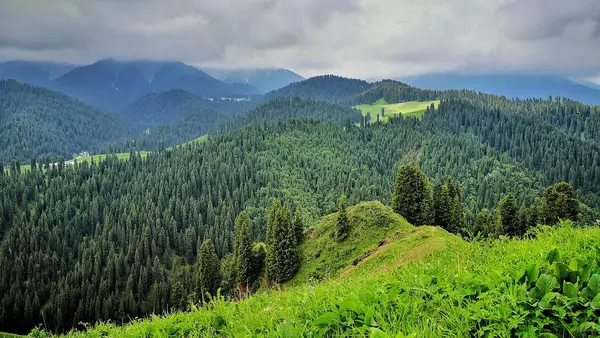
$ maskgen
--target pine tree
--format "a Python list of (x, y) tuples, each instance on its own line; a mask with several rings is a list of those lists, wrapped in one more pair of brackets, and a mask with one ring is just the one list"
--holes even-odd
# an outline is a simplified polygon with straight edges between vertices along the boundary
[(199, 252), (197, 263), (196, 282), (196, 289), (197, 295), (201, 295), (202, 298), (207, 293), (212, 296), (216, 295), (218, 289), (220, 285), (220, 263), (213, 244), (211, 240), (209, 239), (203, 242)]
[(281, 238), (280, 233), (278, 216), (280, 215), (281, 203), (280, 201), (275, 199), (272, 203), (271, 207), (268, 212), (267, 218), (266, 241), (266, 259), (265, 263), (266, 273), (270, 280), (277, 281), (280, 274), (280, 266), (281, 262), (279, 246)]
[(236, 282), (246, 288), (251, 283), (252, 269), (252, 242), (250, 232), (250, 218), (245, 210), (236, 217), (235, 226), (234, 249), (234, 259), (236, 270)]
[(338, 211), (336, 223), (336, 236), (339, 241), (343, 241), (347, 238), (350, 226), (349, 221), (347, 216), (346, 205), (346, 196), (342, 195), (339, 200)]
[(499, 222), (500, 228), (503, 234), (510, 236), (518, 236), (522, 235), (522, 231), (519, 227), (519, 219), (517, 205), (516, 200), (513, 194), (509, 194), (501, 200), (499, 204), (498, 211)]
[(432, 206), (433, 212), (432, 212), (435, 225), (447, 230), (450, 231), (451, 227), (452, 217), (452, 200), (450, 196), (448, 186), (445, 184), (436, 184), (433, 191), (433, 204)]
[(293, 278), (299, 267), (299, 260), (295, 238), (296, 234), (292, 220), (290, 204), (283, 205), (278, 201), (274, 201), (267, 217), (267, 228), (266, 267), (267, 278), (276, 283), (281, 283)]
[(431, 188), (427, 178), (420, 169), (412, 165), (406, 165), (399, 168), (396, 179), (394, 192), (392, 198), (392, 207), (395, 212), (400, 214), (406, 218), (409, 222), (415, 225), (422, 225), (427, 223), (430, 207), (432, 203), (431, 198)]

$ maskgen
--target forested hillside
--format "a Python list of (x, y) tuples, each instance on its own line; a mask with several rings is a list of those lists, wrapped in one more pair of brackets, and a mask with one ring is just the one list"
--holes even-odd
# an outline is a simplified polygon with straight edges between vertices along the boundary
[(220, 134), (238, 130), (245, 126), (251, 125), (272, 124), (279, 121), (294, 118), (308, 118), (322, 122), (333, 122), (339, 125), (346, 123), (359, 123), (362, 118), (359, 111), (352, 108), (320, 101), (316, 101), (309, 99), (302, 99), (296, 96), (294, 97), (285, 97), (269, 101), (261, 105), (256, 108), (238, 115), (217, 125), (211, 130), (211, 134)]
[(359, 93), (369, 88), (370, 84), (366, 81), (341, 77), (333, 75), (325, 75), (323, 76), (318, 76), (299, 82), (293, 83), (287, 86), (265, 94), (265, 99), (272, 99), (282, 97), (292, 97), (294, 96), (316, 100), (336, 102), (345, 102), (349, 100)]
[[(79, 323), (111, 319), (120, 323), (136, 316), (188, 308), (190, 303), (197, 304), (206, 290), (214, 294), (218, 284), (226, 295), (238, 297), (258, 288), (261, 269), (276, 283), (291, 279), (302, 261), (297, 253), (302, 226), (314, 224), (321, 216), (364, 201), (378, 200), (388, 205), (414, 225), (433, 224), (459, 236), (522, 236), (539, 223), (553, 224), (566, 217), (588, 226), (598, 219), (599, 118), (597, 108), (566, 100), (515, 100), (467, 91), (425, 91), (394, 81), (372, 83), (325, 76), (282, 88), (283, 95), (220, 124), (220, 111), (247, 109), (253, 104), (217, 100), (210, 103), (177, 90), (150, 97), (147, 106), (140, 102), (135, 116), (152, 116), (164, 124), (151, 129), (149, 135), (121, 147), (159, 149), (144, 158), (136, 154), (123, 161), (113, 157), (97, 163), (34, 169), (23, 175), (13, 168), (8, 175), (0, 167), (0, 301), (0, 330), (25, 332), (40, 323), (42, 309), (47, 328), (57, 331), (78, 327)], [(369, 121), (348, 104), (372, 103), (382, 98), (390, 103), (442, 99), (438, 105), (428, 107), (421, 118), (389, 117), (385, 123)], [(2, 83), (18, 94), (27, 93), (45, 107), (63, 107), (55, 101), (64, 96), (13, 82)], [(195, 138), (208, 129), (211, 134), (210, 140), (162, 151), (162, 146)], [(333, 234), (341, 243), (348, 237), (348, 220), (339, 219)], [(291, 236), (273, 230), (275, 223), (294, 230)], [(102, 134), (109, 137), (127, 124), (117, 124)], [(346, 83), (319, 93), (319, 85)], [(223, 280), (206, 280), (218, 269)], [(82, 103), (66, 99), (68, 103), (82, 109)], [(324, 271), (310, 272), (311, 276), (321, 278)], [(96, 119), (109, 116), (94, 110)], [(273, 257), (274, 247), (282, 253)], [(243, 264), (245, 273), (237, 272)]]
[(19, 83), (13, 80), (0, 81), (0, 152), (0, 162), (7, 164), (13, 160), (28, 162), (32, 159), (41, 157), (61, 155), (65, 158), (71, 158), (74, 153), (97, 150), (112, 141), (131, 135), (131, 126), (118, 117), (88, 106), (78, 101), (61, 94), (37, 87)]

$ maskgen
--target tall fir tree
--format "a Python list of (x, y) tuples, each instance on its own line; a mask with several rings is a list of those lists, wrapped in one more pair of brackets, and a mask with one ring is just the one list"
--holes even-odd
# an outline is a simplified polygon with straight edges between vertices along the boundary
[(206, 293), (210, 294), (211, 296), (215, 296), (220, 285), (221, 278), (220, 271), (220, 263), (213, 244), (211, 240), (209, 239), (203, 242), (198, 255), (196, 277), (196, 289), (197, 295), (203, 298)]
[(245, 210), (237, 216), (235, 223), (234, 250), (234, 259), (236, 270), (236, 282), (246, 289), (251, 282), (252, 270), (252, 242), (250, 232), (250, 218), (247, 212)]
[(392, 197), (392, 209), (403, 216), (414, 225), (421, 225), (426, 224), (429, 220), (429, 211), (432, 203), (431, 190), (430, 184), (428, 179), (420, 169), (413, 165), (404, 165), (399, 168), (396, 177), (394, 191)]
[(339, 199), (338, 211), (337, 215), (336, 226), (336, 236), (339, 241), (343, 241), (347, 238), (350, 228), (350, 224), (347, 216), (346, 203), (346, 196), (342, 195)]
[(298, 206), (294, 213), (293, 225), (295, 237), (295, 244), (296, 246), (300, 245), (303, 241), (304, 237), (304, 223), (303, 223), (301, 210)]
[(299, 260), (295, 238), (296, 234), (293, 225), (290, 204), (282, 205), (280, 201), (274, 200), (267, 216), (267, 229), (266, 268), (267, 277), (272, 281), (276, 283), (282, 283), (292, 278), (298, 270), (299, 264)]

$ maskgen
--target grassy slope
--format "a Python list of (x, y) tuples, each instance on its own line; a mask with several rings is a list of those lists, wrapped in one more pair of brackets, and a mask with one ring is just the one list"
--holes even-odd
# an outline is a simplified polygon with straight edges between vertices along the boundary
[(392, 104), (388, 104), (385, 100), (381, 99), (374, 104), (365, 104), (356, 106), (356, 108), (360, 110), (364, 117), (367, 113), (371, 114), (372, 121), (375, 121), (377, 114), (381, 114), (381, 109), (383, 108), (385, 112), (385, 116), (381, 118), (385, 123), (390, 117), (400, 113), (404, 116), (413, 116), (421, 118), (427, 107), (433, 104), (437, 106), (440, 101), (426, 101), (422, 102), (414, 101)]
[(25, 336), (8, 333), (6, 333), (0, 332), (0, 338), (16, 338), (25, 337)]
[[(414, 228), (392, 214), (389, 219), (399, 228), (388, 227), (379, 234), (388, 235), (398, 228), (400, 235), (388, 242), (389, 249), (375, 252), (354, 270), (345, 269), (343, 273), (353, 273), (353, 278), (337, 278), (317, 283), (305, 283), (256, 295), (244, 301), (231, 303), (219, 298), (205, 308), (196, 309), (191, 312), (157, 316), (120, 327), (110, 324), (100, 324), (86, 333), (70, 333), (70, 337), (177, 337), (182, 336), (205, 337), (220, 336), (235, 337), (254, 336), (287, 337), (341, 336), (345, 335), (391, 337), (412, 334), (419, 337), (462, 336), (487, 333), (491, 336), (510, 336), (513, 328), (520, 324), (519, 317), (510, 311), (516, 302), (521, 301), (514, 278), (530, 262), (543, 262), (549, 250), (558, 247), (567, 259), (575, 257), (584, 258), (595, 254), (595, 248), (600, 239), (600, 228), (575, 229), (568, 224), (539, 232), (535, 239), (467, 243), (432, 227)], [(349, 210), (355, 213), (354, 225), (360, 224), (356, 214), (390, 216), (384, 209), (371, 202), (374, 210), (367, 210), (368, 203)], [(346, 257), (340, 257), (346, 262), (356, 254), (376, 242), (373, 236)], [(424, 257), (421, 253), (430, 245), (436, 245), (440, 239), (449, 244), (440, 246)], [(343, 245), (327, 251), (331, 258), (346, 250)], [(309, 240), (304, 246), (304, 250), (319, 250)], [(393, 250), (404, 250), (409, 256), (396, 255)], [(332, 224), (332, 217), (328, 216), (321, 224)], [(327, 241), (325, 237), (312, 235), (318, 241)], [(429, 244), (420, 242), (428, 238), (434, 238)], [(370, 236), (373, 229), (362, 228)], [(380, 263), (388, 266), (382, 272)], [(409, 259), (412, 251), (415, 259)], [(326, 236), (328, 229), (320, 234)]]
[[(412, 227), (402, 216), (396, 214), (389, 208), (377, 201), (361, 203), (348, 209), (348, 213), (351, 229), (347, 239), (340, 243), (335, 237), (335, 225), (337, 214), (332, 214), (325, 217), (307, 232), (307, 239), (301, 247), (301, 268), (296, 277), (287, 285), (297, 285), (311, 281), (316, 281), (354, 274), (355, 270), (363, 271), (368, 270), (378, 271), (395, 262), (395, 258), (403, 257), (408, 259), (407, 255), (415, 247), (434, 240), (444, 243), (444, 238), (451, 238), (446, 232), (439, 230), (431, 237), (417, 237), (414, 233), (421, 233), (424, 229)], [(387, 263), (375, 266), (370, 263), (382, 259)], [(428, 245), (432, 248), (441, 248), (437, 245)], [(395, 257), (388, 257), (391, 253)]]
[(177, 145), (175, 145), (174, 147), (170, 147), (166, 149), (169, 150), (170, 150), (174, 148), (175, 147), (182, 146), (190, 144), (199, 144), (208, 142), (208, 134), (207, 134), (200, 137), (190, 141)]

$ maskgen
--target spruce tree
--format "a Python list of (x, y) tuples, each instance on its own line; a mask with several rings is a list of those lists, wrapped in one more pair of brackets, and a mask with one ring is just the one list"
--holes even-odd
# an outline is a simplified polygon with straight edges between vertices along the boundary
[(203, 242), (199, 252), (197, 263), (196, 282), (196, 289), (197, 295), (202, 295), (203, 298), (206, 293), (215, 296), (220, 285), (221, 276), (220, 275), (220, 263), (213, 244), (211, 240), (209, 239)]
[(420, 169), (413, 165), (404, 165), (398, 169), (394, 191), (392, 197), (392, 207), (395, 212), (400, 214), (406, 218), (409, 222), (415, 225), (422, 225), (427, 223), (430, 207), (432, 203), (431, 198), (431, 187), (427, 178)]
[(279, 223), (277, 218), (280, 213), (281, 203), (279, 200), (274, 199), (267, 215), (266, 238), (266, 253), (265, 266), (267, 277), (275, 282), (280, 272), (280, 265), (279, 242), (280, 238), (279, 231)]
[(347, 238), (350, 226), (349, 221), (347, 216), (346, 203), (346, 196), (342, 195), (339, 200), (338, 211), (336, 223), (336, 236), (339, 241), (343, 241)]
[(516, 200), (513, 194), (509, 194), (500, 201), (498, 208), (498, 212), (499, 222), (500, 228), (503, 234), (510, 236), (518, 236), (522, 235), (522, 231), (519, 227), (519, 219), (517, 205)]
[(299, 266), (299, 255), (297, 247), (297, 236), (292, 216), (291, 206), (287, 202), (281, 210), (282, 214), (281, 220), (284, 223), (281, 225), (284, 232), (284, 240), (283, 245), (284, 259), (283, 268), (284, 266), (283, 277), (283, 281), (286, 281), (292, 278), (298, 270)]
[(298, 270), (299, 264), (299, 258), (297, 250), (295, 237), (296, 233), (294, 228), (289, 204), (283, 205), (277, 200), (272, 203), (272, 207), (267, 216), (267, 228), (266, 269), (267, 277), (272, 281), (276, 283), (282, 283), (292, 278)]
[(252, 241), (250, 235), (250, 219), (246, 211), (242, 211), (236, 219), (235, 225), (234, 248), (234, 259), (236, 270), (236, 282), (246, 287), (251, 283), (252, 269)]
[(293, 222), (294, 232), (295, 244), (296, 246), (300, 245), (303, 241), (304, 237), (304, 226), (302, 218), (301, 211), (299, 207), (297, 207), (294, 213), (294, 218)]

